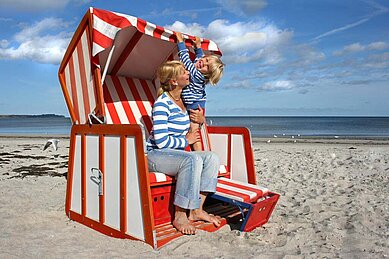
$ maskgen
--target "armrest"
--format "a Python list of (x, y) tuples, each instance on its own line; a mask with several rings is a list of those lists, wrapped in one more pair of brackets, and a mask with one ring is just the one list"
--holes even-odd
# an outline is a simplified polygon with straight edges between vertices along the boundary
[(251, 136), (249, 129), (244, 127), (231, 127), (209, 126), (207, 128), (211, 144), (211, 150), (218, 154), (222, 164), (227, 164), (231, 172), (231, 179), (238, 180), (247, 183), (256, 184), (256, 180), (253, 154)]

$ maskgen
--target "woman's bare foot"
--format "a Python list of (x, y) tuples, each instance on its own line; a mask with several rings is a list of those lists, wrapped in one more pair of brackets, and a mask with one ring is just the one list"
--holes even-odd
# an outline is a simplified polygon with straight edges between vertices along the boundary
[(219, 227), (221, 223), (220, 219), (221, 218), (208, 213), (202, 209), (194, 209), (196, 210), (191, 210), (189, 216), (189, 220), (196, 221), (202, 220), (208, 222), (212, 223), (217, 227)]
[(186, 214), (186, 210), (176, 207), (175, 216), (173, 223), (173, 226), (179, 231), (183, 234), (190, 235), (192, 235), (196, 233), (196, 229), (190, 222)]

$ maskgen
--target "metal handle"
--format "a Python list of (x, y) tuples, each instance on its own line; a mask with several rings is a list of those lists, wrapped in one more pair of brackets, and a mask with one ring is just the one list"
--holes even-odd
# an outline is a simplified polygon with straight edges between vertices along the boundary
[[(91, 175), (90, 179), (95, 183), (98, 184), (98, 188), (99, 196), (103, 195), (103, 175), (100, 169), (96, 168), (91, 168), (92, 177)], [(95, 171), (97, 171), (98, 172), (97, 177), (94, 172)]]

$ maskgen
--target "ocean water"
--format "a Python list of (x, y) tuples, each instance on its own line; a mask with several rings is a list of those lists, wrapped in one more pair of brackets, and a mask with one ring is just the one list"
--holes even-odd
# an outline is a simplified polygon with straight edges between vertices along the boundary
[(265, 117), (209, 117), (207, 120), (209, 125), (222, 126), (234, 126), (239, 125), (250, 129), (252, 136), (257, 137), (272, 137), (275, 135), (280, 137), (287, 136), (316, 137), (332, 137), (336, 136), (341, 137), (366, 137), (385, 138), (389, 137), (389, 117), (307, 117), (303, 116), (299, 117), (263, 116)]
[[(279, 117), (275, 116), (263, 117), (231, 117), (227, 116), (219, 117), (210, 116), (206, 118), (209, 125), (220, 126), (233, 126), (246, 127), (250, 130), (253, 137), (272, 137), (275, 135), (281, 137), (287, 137), (291, 136), (302, 137), (337, 137), (355, 138), (359, 137), (384, 138), (389, 138), (389, 117)], [(55, 135), (60, 134), (69, 135), (71, 128), (71, 122), (69, 118), (61, 117), (38, 117), (0, 117), (0, 134), (7, 135), (31, 135), (35, 134), (42, 135)]]
[(55, 116), (57, 117), (47, 117), (35, 116), (31, 117), (19, 116), (13, 117), (0, 117), (0, 134), (7, 135), (70, 135), (71, 126), (71, 122), (70, 118)]

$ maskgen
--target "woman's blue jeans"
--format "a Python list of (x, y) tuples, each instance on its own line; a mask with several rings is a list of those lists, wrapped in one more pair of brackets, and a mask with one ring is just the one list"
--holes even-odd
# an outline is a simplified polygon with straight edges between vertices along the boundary
[(155, 149), (148, 151), (147, 155), (149, 171), (159, 172), (176, 177), (176, 189), (175, 193), (174, 204), (184, 209), (198, 209), (201, 204), (200, 192), (215, 192), (216, 188), (218, 171), (220, 164), (218, 156), (214, 152), (206, 151), (196, 151), (190, 152), (174, 149)]

